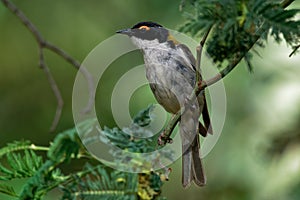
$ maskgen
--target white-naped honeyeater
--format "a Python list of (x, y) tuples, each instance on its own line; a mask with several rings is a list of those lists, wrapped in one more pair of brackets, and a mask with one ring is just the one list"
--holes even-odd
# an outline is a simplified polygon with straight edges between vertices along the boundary
[[(118, 31), (117, 33), (128, 35), (132, 41), (143, 53), (146, 70), (146, 76), (149, 82), (152, 91), (159, 104), (163, 106), (166, 111), (173, 114), (177, 113), (181, 108), (185, 108), (180, 120), (179, 129), (182, 142), (182, 183), (183, 187), (188, 187), (193, 180), (199, 186), (205, 185), (206, 181), (200, 157), (200, 144), (198, 132), (204, 137), (208, 133), (212, 133), (210, 126), (210, 120), (204, 93), (204, 91), (201, 92), (195, 101), (190, 101), (189, 98), (193, 92), (196, 82), (196, 60), (187, 46), (178, 42), (165, 27), (153, 22), (141, 22), (130, 28)], [(199, 118), (202, 113), (204, 125), (199, 122)]]

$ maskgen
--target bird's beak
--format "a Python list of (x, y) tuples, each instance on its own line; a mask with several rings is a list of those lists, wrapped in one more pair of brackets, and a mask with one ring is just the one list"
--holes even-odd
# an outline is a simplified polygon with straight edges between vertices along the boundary
[(128, 29), (124, 29), (122, 30), (116, 31), (116, 33), (121, 34), (129, 35), (129, 37), (132, 33), (132, 31), (129, 27)]

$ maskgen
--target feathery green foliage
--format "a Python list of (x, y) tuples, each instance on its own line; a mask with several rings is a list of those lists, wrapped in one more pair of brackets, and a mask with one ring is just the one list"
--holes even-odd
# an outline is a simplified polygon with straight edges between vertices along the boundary
[[(153, 142), (157, 142), (157, 136), (154, 136), (146, 138), (145, 139), (145, 135), (152, 135), (152, 133), (148, 130), (146, 126), (150, 124), (151, 120), (152, 120), (150, 114), (153, 109), (152, 105), (145, 109), (139, 112), (133, 119), (133, 123), (128, 128), (124, 128), (121, 130), (117, 128), (110, 129), (106, 127), (101, 131), (101, 135), (106, 137), (100, 138), (107, 143), (111, 143), (115, 146), (119, 147), (121, 149), (126, 149), (131, 152), (142, 153), (154, 151), (157, 147)], [(133, 132), (135, 136), (144, 136), (141, 138), (137, 137), (133, 137)]]
[(85, 169), (90, 172), (85, 176), (73, 176), (74, 181), (69, 183), (64, 187), (62, 189), (64, 192), (62, 199), (75, 199), (79, 197), (83, 199), (136, 199), (137, 188), (138, 182), (138, 174), (132, 174), (121, 172), (114, 170), (110, 170), (103, 167), (94, 167), (88, 164), (85, 167)]
[[(296, 48), (300, 41), (300, 21), (295, 19), (296, 14), (300, 13), (298, 9), (284, 9), (285, 4), (272, 0), (194, 0), (187, 2), (190, 6), (186, 8), (186, 12), (185, 14), (187, 21), (180, 28), (181, 31), (188, 32), (194, 35), (208, 31), (213, 26), (211, 37), (207, 40), (207, 53), (220, 68), (224, 62), (230, 62), (238, 55), (245, 55), (246, 62), (251, 70), (251, 66), (250, 61), (251, 55), (249, 51), (255, 43), (261, 46), (267, 41), (269, 35), (274, 38), (276, 42), (281, 42), (283, 38), (289, 46)], [(256, 41), (260, 39), (258, 43)]]
[(31, 148), (30, 143), (30, 141), (16, 141), (12, 143), (9, 143), (4, 147), (0, 149), (0, 158), (4, 155), (11, 152), (16, 151), (27, 149), (30, 149)]
[(6, 194), (13, 197), (18, 197), (18, 196), (15, 191), (13, 187), (11, 186), (6, 185), (4, 184), (0, 184), (0, 193)]
[[(162, 182), (159, 172), (148, 172), (140, 174), (121, 172), (104, 166), (85, 150), (77, 133), (76, 128), (72, 128), (57, 135), (50, 147), (43, 147), (34, 145), (27, 141), (14, 142), (0, 149), (0, 158), (2, 158), (0, 166), (0, 193), (8, 195), (12, 197), (24, 200), (36, 200), (41, 199), (50, 191), (55, 188), (60, 188), (62, 192), (62, 199), (133, 199), (157, 199), (160, 197)], [(112, 129), (106, 128), (98, 134), (104, 134), (108, 139), (108, 143), (112, 143), (119, 147), (137, 152), (150, 151), (155, 149), (153, 144), (157, 141), (155, 137), (145, 140), (132, 139), (128, 134), (121, 130), (114, 128)], [(152, 105), (146, 109), (142, 111), (135, 117), (131, 126), (125, 130), (131, 132), (140, 131), (145, 131), (144, 129), (151, 121), (151, 117)], [(83, 157), (94, 163), (93, 165), (87, 163), (80, 171), (75, 171), (68, 174), (64, 174), (61, 169), (61, 163), (69, 164), (73, 161)], [(21, 178), (28, 178), (20, 194), (16, 193), (13, 187), (3, 182)], [(79, 125), (81, 129), (90, 129), (93, 120), (82, 123)], [(38, 151), (47, 151), (46, 160), (36, 153)], [(119, 158), (117, 155), (115, 158), (117, 163)]]
[(76, 158), (78, 156), (79, 150), (83, 148), (79, 137), (75, 128), (68, 130), (59, 134), (58, 135), (54, 140), (50, 147), (49, 151), (48, 152), (48, 157), (52, 160), (58, 162), (66, 161), (70, 161), (71, 158), (74, 157)]
[[(174, 152), (167, 148), (162, 148), (157, 145), (158, 135), (153, 135), (153, 133), (147, 129), (147, 125), (149, 125), (151, 121), (151, 112), (153, 109), (152, 105), (147, 108), (139, 112), (133, 119), (133, 123), (128, 127), (123, 128), (122, 130), (118, 128), (108, 129), (110, 128), (104, 128), (104, 130), (100, 131), (100, 139), (105, 143), (109, 145), (112, 144), (111, 153), (115, 159), (115, 163), (125, 171), (134, 171), (137, 169), (149, 171), (155, 166), (152, 165), (158, 165), (162, 160), (167, 159), (171, 161), (176, 160), (173, 158)], [(146, 152), (146, 156), (142, 154)], [(129, 165), (123, 163), (131, 163)]]
[(0, 171), (1, 177), (0, 175), (0, 180), (11, 180), (17, 178), (25, 178), (33, 176), (36, 172), (41, 166), (43, 161), (41, 156), (37, 156), (34, 151), (30, 150), (24, 150), (24, 152), (20, 153), (7, 153), (6, 155), (7, 165), (10, 167), (4, 167), (4, 166), (0, 164)]

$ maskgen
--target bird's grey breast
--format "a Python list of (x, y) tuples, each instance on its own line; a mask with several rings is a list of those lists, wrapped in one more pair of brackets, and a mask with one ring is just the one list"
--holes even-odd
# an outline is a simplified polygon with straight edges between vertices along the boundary
[(159, 103), (163, 105), (167, 111), (175, 113), (179, 108), (179, 103), (177, 102), (183, 103), (186, 97), (187, 97), (192, 93), (195, 82), (195, 73), (191, 66), (187, 66), (186, 61), (187, 59), (180, 49), (175, 48), (171, 48), (167, 43), (163, 43), (154, 47), (148, 47), (143, 49), (146, 71), (146, 75), (149, 82), (152, 90), (155, 96)]

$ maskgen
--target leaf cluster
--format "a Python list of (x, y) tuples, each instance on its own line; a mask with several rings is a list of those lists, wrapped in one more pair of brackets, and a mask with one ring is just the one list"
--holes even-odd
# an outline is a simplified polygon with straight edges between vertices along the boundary
[(137, 187), (137, 174), (132, 174), (109, 170), (105, 169), (103, 166), (99, 166), (95, 167), (91, 165), (87, 164), (84, 169), (88, 172), (86, 176), (74, 175), (73, 177), (73, 181), (61, 188), (64, 192), (63, 199), (78, 199), (76, 198), (85, 199), (99, 199), (100, 196), (102, 200), (103, 199), (136, 199)]
[[(8, 195), (12, 197), (24, 200), (41, 199), (50, 191), (55, 188), (59, 188), (62, 192), (61, 199), (160, 199), (162, 181), (158, 172), (153, 172), (149, 171), (141, 174), (121, 172), (107, 167), (94, 158), (84, 147), (77, 133), (76, 127), (70, 129), (58, 134), (49, 147), (37, 146), (28, 141), (20, 141), (12, 143), (0, 149), (0, 193)], [(107, 128), (101, 132), (115, 145), (131, 151), (142, 152), (152, 150), (155, 138), (145, 140), (145, 141), (132, 139), (124, 132), (116, 128)], [(141, 128), (141, 124), (145, 126), (151, 122), (151, 114), (152, 107), (149, 107), (142, 111), (135, 117), (131, 126), (125, 130), (133, 132)], [(81, 158), (89, 160), (81, 170), (68, 172), (67, 174), (63, 172), (62, 164), (67, 165), (72, 163)], [(26, 177), (26, 181), (20, 193), (16, 192), (13, 186), (9, 184), (9, 180), (20, 179)], [(89, 120), (80, 124), (80, 128), (90, 129), (92, 124)]]
[[(111, 146), (111, 153), (119, 167), (123, 167), (123, 170), (135, 171), (138, 169), (144, 171), (144, 170), (148, 171), (153, 168), (155, 168), (160, 165), (160, 162), (165, 159), (172, 161), (176, 160), (173, 158), (174, 152), (170, 149), (166, 148), (162, 148), (157, 145), (158, 135), (153, 135), (148, 126), (152, 120), (151, 111), (153, 110), (153, 106), (151, 104), (149, 107), (141, 111), (134, 117), (131, 125), (122, 129), (116, 128), (110, 129), (106, 127), (103, 130), (99, 131), (101, 141), (106, 144)], [(130, 165), (124, 165), (124, 163), (130, 163)]]
[[(207, 43), (207, 53), (218, 66), (221, 67), (223, 62), (231, 62), (238, 55), (246, 55), (245, 59), (249, 65), (251, 71), (250, 59), (251, 57), (249, 51), (255, 43), (261, 46), (267, 41), (269, 35), (274, 38), (276, 42), (280, 42), (284, 39), (288, 45), (296, 49), (300, 42), (300, 21), (295, 19), (295, 16), (299, 13), (300, 9), (285, 9), (285, 4), (272, 0), (192, 0), (188, 2), (185, 14), (186, 18), (186, 22), (180, 27), (180, 30), (195, 35), (208, 31), (213, 26), (212, 34)], [(258, 43), (256, 42), (260, 39)]]
[(122, 130), (118, 128), (114, 128), (110, 129), (106, 127), (100, 131), (100, 135), (105, 136), (101, 139), (107, 143), (111, 143), (115, 146), (119, 147), (121, 149), (125, 149), (131, 152), (139, 153), (143, 153), (150, 152), (157, 150), (157, 136), (155, 135), (148, 129), (152, 119), (151, 113), (154, 107), (152, 104), (145, 109), (139, 112), (133, 119), (132, 124), (128, 127), (123, 128)]
[(159, 175), (155, 173), (143, 173), (139, 174), (135, 173), (134, 174), (121, 172), (116, 170), (112, 170), (101, 166), (94, 166), (87, 164), (84, 169), (87, 170), (82, 172), (85, 176), (79, 175), (73, 175), (73, 181), (61, 188), (64, 192), (63, 199), (78, 199), (76, 198), (85, 199), (103, 199), (114, 200), (118, 199), (122, 200), (149, 199), (161, 199), (160, 194), (160, 189), (162, 185), (162, 182)]

